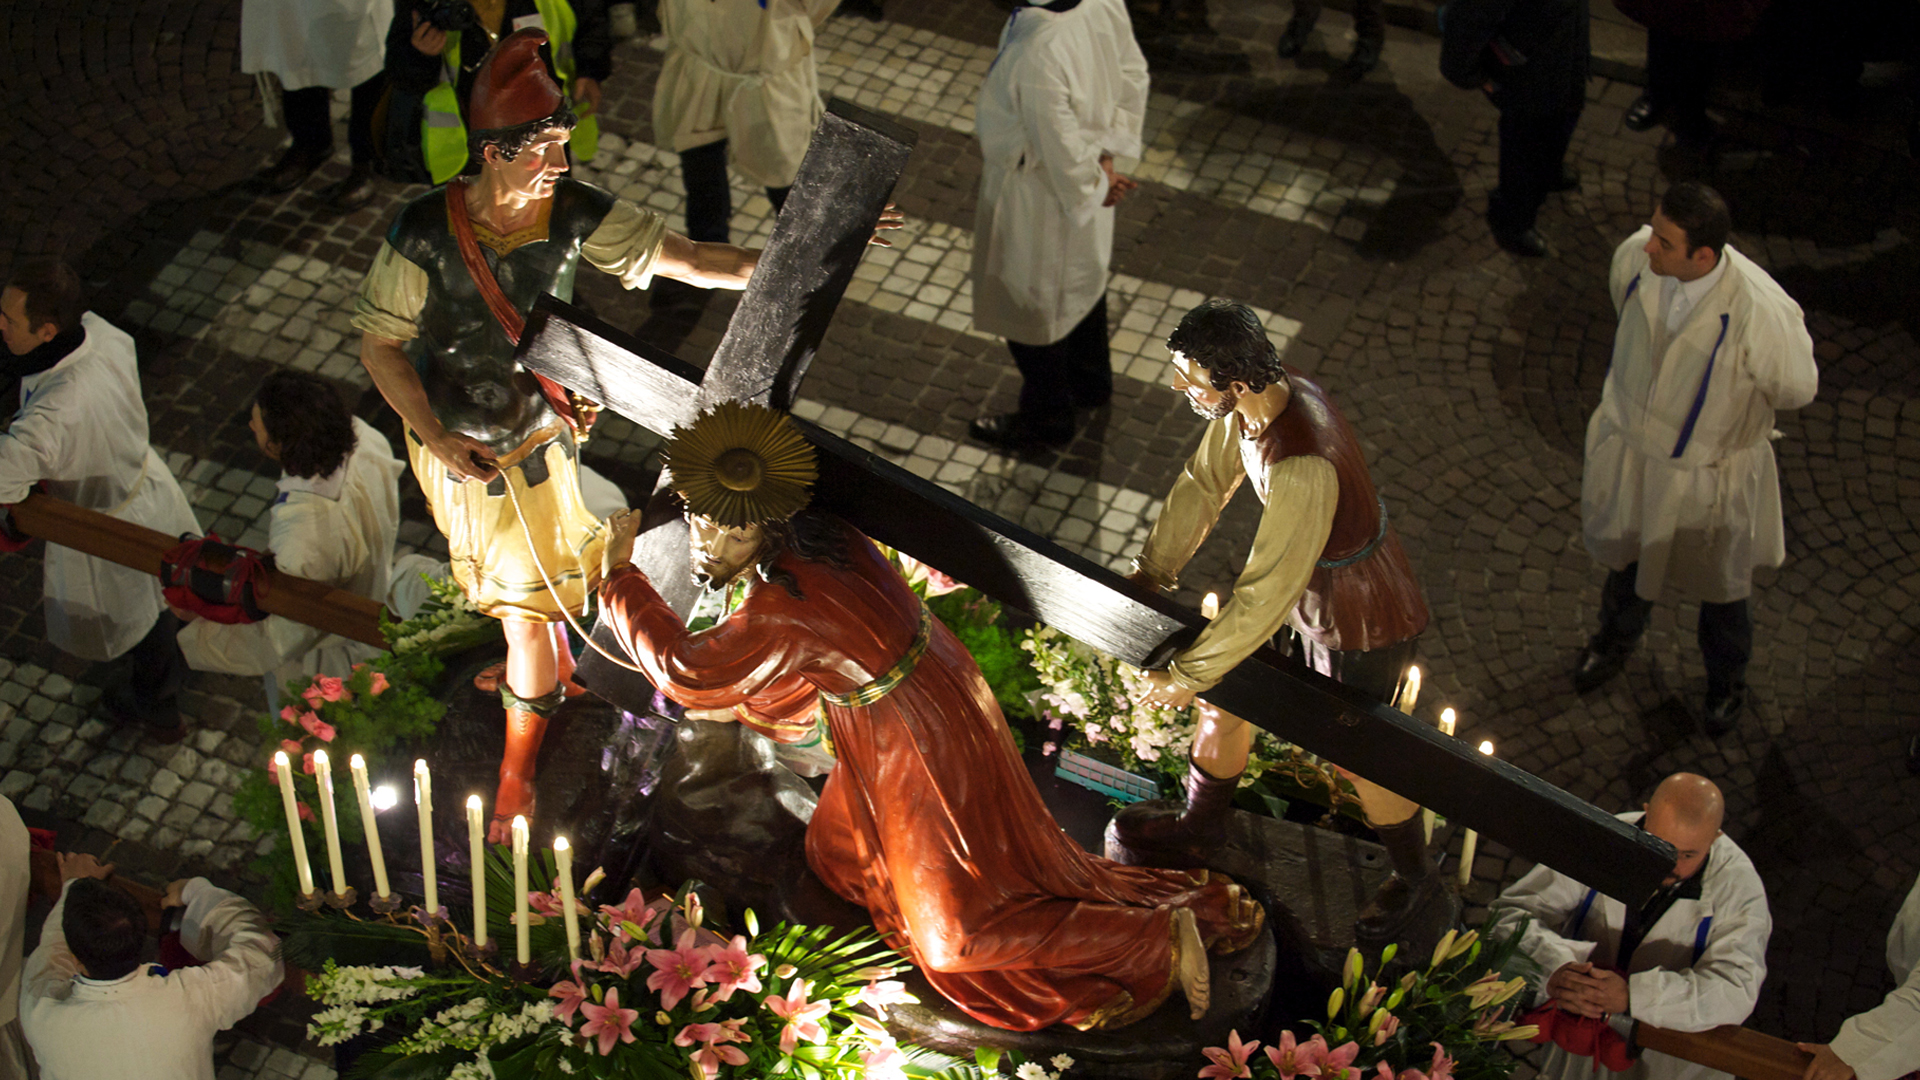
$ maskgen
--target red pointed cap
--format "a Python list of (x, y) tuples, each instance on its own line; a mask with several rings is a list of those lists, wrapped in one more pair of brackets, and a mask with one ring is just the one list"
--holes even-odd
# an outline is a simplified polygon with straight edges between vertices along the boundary
[(529, 28), (516, 31), (501, 39), (486, 56), (476, 73), (469, 100), (469, 127), (474, 130), (494, 130), (512, 128), (554, 116), (564, 103), (564, 97), (540, 56), (540, 49), (549, 42), (543, 30)]

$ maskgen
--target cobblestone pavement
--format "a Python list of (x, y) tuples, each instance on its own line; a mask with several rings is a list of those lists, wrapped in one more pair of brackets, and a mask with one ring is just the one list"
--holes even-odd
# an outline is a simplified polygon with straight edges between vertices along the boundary
[[(1001, 344), (972, 331), (967, 277), (978, 163), (970, 100), (992, 56), (1004, 10), (971, 0), (892, 1), (889, 22), (834, 19), (818, 39), (823, 85), (913, 127), (921, 141), (896, 196), (913, 221), (894, 250), (870, 252), (837, 316), (795, 411), (1096, 560), (1117, 568), (1134, 553), (1201, 426), (1162, 383), (1164, 334), (1182, 311), (1209, 294), (1254, 304), (1290, 362), (1322, 378), (1360, 432), (1433, 606), (1422, 714), (1456, 706), (1463, 735), (1609, 810), (1636, 807), (1660, 776), (1685, 767), (1718, 778), (1730, 797), (1728, 827), (1768, 880), (1776, 921), (1769, 980), (1752, 1025), (1793, 1038), (1822, 1038), (1887, 989), (1879, 942), (1920, 861), (1920, 803), (1902, 762), (1920, 682), (1913, 644), (1920, 621), (1920, 408), (1916, 391), (1914, 162), (1897, 151), (1904, 114), (1875, 97), (1859, 122), (1761, 111), (1738, 84), (1725, 99), (1726, 151), (1707, 162), (1620, 127), (1633, 86), (1633, 30), (1606, 16), (1604, 58), (1570, 155), (1583, 181), (1542, 214), (1556, 258), (1522, 263), (1494, 247), (1479, 216), (1495, 176), (1494, 112), (1437, 78), (1429, 8), (1395, 6), (1382, 68), (1358, 83), (1337, 76), (1349, 23), (1334, 12), (1296, 63), (1271, 54), (1288, 6), (1268, 0), (1213, 4), (1212, 33), (1149, 42), (1155, 73), (1144, 159), (1121, 163), (1143, 186), (1120, 212), (1109, 304), (1118, 392), (1063, 452), (1009, 457), (967, 443), (967, 420), (1012, 405), (1018, 382)], [(345, 217), (321, 213), (311, 191), (345, 171), (342, 159), (286, 197), (251, 196), (237, 183), (272, 157), (280, 132), (262, 127), (254, 82), (236, 72), (239, 3), (139, 0), (80, 6), (29, 0), (0, 14), (0, 94), (23, 125), (0, 169), (0, 261), (61, 251), (95, 284), (95, 309), (137, 334), (155, 442), (185, 485), (204, 526), (258, 544), (276, 470), (251, 445), (245, 402), (268, 369), (287, 364), (341, 380), (379, 421), (347, 319), (352, 295), (406, 189)], [(1805, 305), (1823, 369), (1820, 399), (1779, 422), (1790, 561), (1757, 582), (1753, 713), (1736, 736), (1708, 741), (1687, 716), (1703, 682), (1688, 605), (1665, 604), (1625, 678), (1580, 698), (1565, 673), (1596, 616), (1599, 574), (1579, 546), (1580, 445), (1611, 351), (1605, 261), (1673, 177), (1706, 175), (1735, 205), (1739, 243)], [(0, 787), (33, 821), (154, 878), (201, 871), (232, 879), (263, 841), (232, 814), (232, 790), (265, 753), (253, 728), (261, 691), (251, 680), (196, 675), (184, 702), (196, 732), (176, 747), (145, 744), (96, 715), (99, 675), (42, 642), (39, 555), (0, 558)], [(620, 45), (603, 115), (603, 152), (581, 175), (678, 218), (677, 161), (652, 143), (650, 97), (659, 43), (639, 38)], [(580, 298), (600, 315), (703, 363), (724, 329), (732, 298), (713, 296), (694, 320), (651, 312), (647, 299), (588, 274)], [(297, 1016), (259, 1015), (221, 1048), (222, 1077), (330, 1077), (322, 1052), (300, 1049)], [(1184, 600), (1230, 585), (1257, 518), (1243, 495), (1188, 571)], [(637, 494), (655, 469), (653, 437), (611, 417), (585, 452), (590, 465)], [(1484, 844), (1469, 895), (1484, 904), (1526, 864)], [(771, 226), (764, 196), (736, 185), (736, 239), (757, 243)], [(411, 486), (404, 544), (443, 552)]]

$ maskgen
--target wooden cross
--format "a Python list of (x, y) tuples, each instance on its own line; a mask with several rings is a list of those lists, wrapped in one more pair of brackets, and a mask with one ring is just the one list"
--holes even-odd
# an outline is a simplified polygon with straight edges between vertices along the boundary
[[(663, 437), (721, 400), (748, 400), (788, 409), (914, 143), (912, 131), (837, 99), (831, 102), (748, 288), (706, 372), (545, 296), (536, 304), (522, 346), (520, 362)], [(1208, 700), (1293, 743), (1625, 902), (1638, 903), (1657, 889), (1676, 861), (1673, 847), (1506, 762), (1501, 761), (1264, 647), (1207, 694)], [(1141, 667), (1197, 634), (1203, 620), (1113, 573), (824, 430), (795, 419), (820, 454), (812, 505), (838, 515), (865, 533), (1096, 649)], [(684, 521), (643, 533), (633, 559), (683, 615), (693, 599)], [(644, 680), (588, 652), (581, 678), (609, 700), (641, 712), (654, 691)]]

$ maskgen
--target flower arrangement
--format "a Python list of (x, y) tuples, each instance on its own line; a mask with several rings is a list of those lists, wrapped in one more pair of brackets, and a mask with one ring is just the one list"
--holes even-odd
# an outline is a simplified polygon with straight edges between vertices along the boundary
[(501, 639), (500, 621), (481, 614), (451, 577), (433, 577), (422, 574), (431, 595), (411, 618), (395, 623), (383, 611), (380, 626), (392, 652), (399, 655), (422, 653), (432, 656), (446, 656), (474, 646)]
[(1514, 1023), (1510, 1017), (1526, 999), (1521, 993), (1537, 982), (1539, 969), (1517, 948), (1524, 926), (1483, 953), (1482, 931), (1448, 932), (1438, 943), (1426, 967), (1409, 970), (1398, 979), (1381, 981), (1398, 948), (1387, 945), (1370, 979), (1358, 949), (1349, 952), (1340, 983), (1330, 994), (1325, 1023), (1313, 1022), (1314, 1033), (1303, 1041), (1288, 1029), (1257, 1058), (1258, 1041), (1243, 1041), (1235, 1030), (1225, 1046), (1204, 1049), (1208, 1064), (1197, 1073), (1202, 1080), (1293, 1080), (1297, 1075), (1327, 1080), (1503, 1080), (1513, 1072), (1516, 1059), (1504, 1049), (1504, 1043), (1533, 1038), (1538, 1028)]
[[(377, 769), (384, 754), (403, 741), (431, 736), (446, 707), (428, 689), (441, 668), (440, 661), (426, 652), (405, 656), (388, 653), (352, 667), (345, 676), (320, 675), (288, 681), (282, 699), (286, 703), (277, 714), (263, 715), (258, 724), (270, 748), (286, 751), (293, 770), (299, 817), (313, 826), (307, 838), (309, 850), (325, 851), (315, 815), (319, 795), (312, 752), (337, 742), (363, 755), (371, 769)], [(244, 778), (235, 796), (235, 811), (261, 835), (284, 838), (285, 817), (278, 791), (276, 771), (271, 761)], [(295, 890), (292, 861), (282, 842), (253, 867), (269, 878), (268, 903), (274, 908), (291, 904)], [(359, 808), (350, 797), (338, 803), (342, 832), (353, 836), (360, 830)]]
[[(386, 934), (433, 938), (453, 962), (439, 968), (337, 964), (330, 958), (307, 990), (323, 1007), (309, 1024), (310, 1037), (332, 1046), (367, 1032), (401, 1032), (400, 1037), (361, 1058), (348, 1076), (368, 1078), (432, 1075), (510, 1080), (568, 1075), (602, 1078), (754, 1078), (788, 1075), (804, 1080), (906, 1077), (935, 1075), (925, 1064), (936, 1056), (897, 1043), (884, 1026), (888, 1006), (915, 1000), (897, 979), (905, 963), (870, 933), (835, 936), (830, 929), (780, 924), (762, 933), (752, 912), (745, 913), (745, 933), (717, 933), (692, 886), (650, 897), (636, 888), (621, 903), (592, 910), (576, 900), (575, 915), (584, 919), (586, 955), (570, 961), (559, 927), (560, 901), (555, 893), (530, 893), (534, 965), (546, 975), (519, 982), (477, 955), (450, 924), (428, 931), (397, 921), (358, 924)], [(333, 951), (344, 915), (298, 915), (288, 930), (287, 954), (293, 958)], [(490, 879), (504, 870), (503, 847), (488, 861)]]

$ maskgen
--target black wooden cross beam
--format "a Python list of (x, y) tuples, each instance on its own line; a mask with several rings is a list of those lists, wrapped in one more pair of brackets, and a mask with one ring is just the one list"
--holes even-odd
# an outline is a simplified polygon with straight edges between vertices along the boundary
[[(837, 101), (820, 127), (738, 314), (706, 374), (548, 297), (537, 303), (522, 344), (521, 362), (662, 436), (697, 416), (703, 406), (735, 395), (787, 407), (858, 260), (866, 236), (911, 147), (894, 125)], [(1265, 648), (1240, 665), (1206, 697), (1224, 709), (1614, 897), (1635, 903), (1652, 894), (1675, 861), (1672, 846), (1539, 779)], [(811, 424), (799, 424), (821, 454), (814, 504), (839, 515), (864, 532), (1095, 648), (1141, 667), (1173, 637), (1197, 632), (1202, 620), (1163, 598), (1143, 593), (1106, 569)], [(659, 587), (689, 594), (684, 525), (645, 533), (635, 557)], [(603, 697), (645, 704), (652, 687), (588, 653), (581, 675)]]

